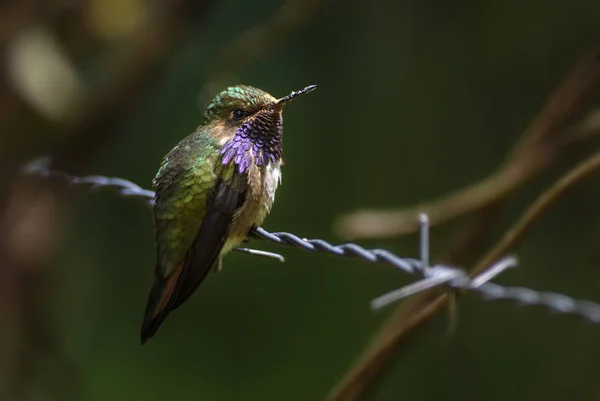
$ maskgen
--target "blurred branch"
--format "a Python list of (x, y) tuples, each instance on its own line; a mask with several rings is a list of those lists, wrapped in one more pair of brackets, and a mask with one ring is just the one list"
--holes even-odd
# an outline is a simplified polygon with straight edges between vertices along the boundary
[[(0, 337), (4, 348), (0, 356), (0, 399), (23, 400), (31, 399), (26, 395), (32, 392), (46, 376), (69, 375), (61, 383), (71, 383), (71, 386), (61, 386), (58, 394), (48, 395), (49, 399), (65, 399), (66, 394), (74, 388), (73, 375), (66, 373), (70, 370), (68, 359), (63, 353), (62, 347), (55, 335), (53, 325), (47, 324), (53, 320), (47, 316), (47, 302), (45, 291), (48, 284), (48, 264), (60, 240), (60, 231), (58, 222), (63, 216), (64, 211), (57, 195), (50, 185), (33, 185), (29, 182), (19, 182), (10, 195), (0, 218)], [(49, 354), (53, 365), (51, 370), (42, 364), (49, 362)]]
[(525, 234), (537, 219), (559, 198), (566, 192), (600, 168), (600, 153), (597, 153), (581, 163), (571, 170), (561, 178), (538, 198), (526, 211), (518, 221), (504, 236), (475, 266), (471, 274), (476, 275), (483, 271), (489, 263), (499, 258), (521, 240)]
[(3, 48), (12, 38), (14, 34), (22, 28), (30, 24), (71, 9), (84, 8), (90, 0), (74, 0), (70, 1), (56, 0), (4, 0), (0, 6), (0, 48)]
[(413, 221), (420, 210), (431, 216), (432, 225), (438, 225), (483, 207), (509, 194), (535, 172), (540, 169), (533, 159), (513, 162), (485, 179), (465, 189), (449, 195), (439, 200), (424, 203), (410, 208), (397, 211), (358, 211), (342, 217), (335, 222), (334, 229), (337, 235), (345, 239), (376, 238), (391, 237), (413, 233), (418, 227)]
[(319, 8), (323, 6), (326, 0), (286, 0), (282, 7), (266, 21), (262, 22), (242, 33), (224, 46), (223, 50), (217, 55), (208, 70), (209, 79), (201, 92), (200, 102), (204, 103), (214, 96), (215, 92), (220, 90), (230, 82), (236, 74), (251, 63), (276, 47), (288, 36), (294, 32), (313, 15)]
[(210, 75), (217, 75), (232, 70), (239, 71), (277, 46), (289, 35), (293, 32), (310, 17), (324, 4), (325, 0), (287, 0), (279, 10), (266, 21), (260, 23), (241, 34), (224, 47), (223, 51), (216, 57), (209, 70)]
[[(39, 380), (45, 380), (45, 385), (59, 388), (60, 395), (43, 394), (49, 398), (65, 400), (65, 393), (77, 385), (72, 374), (61, 382), (69, 385), (57, 385), (53, 379), (61, 369), (65, 359), (53, 327), (49, 324), (47, 299), (43, 296), (49, 285), (47, 269), (57, 248), (60, 244), (62, 231), (69, 212), (68, 199), (61, 186), (23, 180), (13, 175), (14, 183), (2, 183), (0, 197), (0, 335), (3, 346), (0, 355), (0, 398), (14, 400), (37, 399), (39, 394), (33, 395)], [(10, 135), (16, 142), (3, 145), (3, 149), (11, 149), (1, 161), (3, 173), (14, 170), (14, 154), (25, 153), (52, 145), (58, 139), (63, 139), (56, 158), (57, 164), (75, 170), (90, 159), (99, 146), (116, 133), (118, 124), (132, 109), (159, 68), (165, 64), (183, 36), (190, 10), (197, 11), (198, 7), (208, 5), (209, 1), (197, 2), (189, 0), (176, 2), (172, 7), (163, 6), (135, 36), (128, 47), (122, 49), (125, 56), (112, 67), (114, 72), (98, 87), (88, 91), (84, 100), (70, 109), (70, 113), (61, 117), (60, 122), (38, 137), (42, 143), (35, 143), (24, 135)]]
[[(564, 81), (556, 90), (516, 146), (503, 167), (490, 177), (475, 185), (441, 200), (421, 205), (422, 210), (432, 215), (433, 224), (438, 224), (465, 213), (488, 208), (522, 183), (548, 165), (564, 145), (583, 140), (597, 131), (597, 119), (590, 117), (573, 129), (565, 129), (568, 119), (596, 83), (600, 75), (600, 44), (598, 44), (579, 61)], [(410, 340), (409, 335), (429, 320), (447, 301), (448, 295), (440, 295), (440, 291), (433, 290), (424, 293), (400, 305), (382, 326), (358, 359), (328, 396), (328, 401), (350, 401), (358, 399), (384, 367), (393, 352), (397, 352), (396, 348)], [(388, 214), (354, 214), (340, 220), (337, 225), (338, 233), (350, 238), (376, 236), (397, 235), (414, 231), (418, 227), (412, 220), (419, 209), (415, 208)], [(556, 192), (544, 208), (572, 185), (597, 168), (594, 160), (591, 165), (586, 163), (584, 173)], [(518, 236), (510, 237), (517, 241), (529, 226), (531, 221), (522, 230)], [(463, 244), (470, 244), (474, 239), (468, 234)], [(384, 217), (393, 221), (394, 225), (386, 225)], [(468, 207), (462, 207), (459, 202), (466, 202)], [(478, 225), (470, 234), (479, 232)], [(374, 218), (364, 220), (365, 215)], [(538, 201), (532, 207), (538, 208)], [(475, 268), (480, 270), (481, 262)], [(454, 252), (463, 253), (464, 249)]]
[[(132, 108), (141, 95), (148, 82), (153, 78), (158, 70), (168, 61), (169, 57), (177, 48), (176, 44), (181, 40), (186, 26), (185, 22), (187, 7), (197, 12), (198, 4), (190, 0), (169, 8), (165, 7), (141, 29), (132, 41), (130, 50), (122, 53), (127, 55), (116, 72), (105, 84), (100, 86), (98, 92), (70, 122), (65, 136), (68, 140), (59, 153), (59, 159), (70, 158), (69, 162), (62, 160), (60, 166), (73, 168), (73, 164), (87, 159), (86, 154), (81, 152), (82, 149), (93, 150), (115, 133), (114, 127)], [(200, 3), (205, 7), (209, 5), (208, 0)]]
[(401, 210), (377, 211), (363, 210), (341, 216), (333, 226), (339, 236), (346, 239), (391, 237), (412, 233), (418, 229), (414, 217), (420, 212), (425, 212), (430, 216), (432, 225), (438, 225), (489, 205), (500, 200), (547, 167), (565, 146), (578, 142), (598, 132), (597, 118), (593, 129), (581, 132), (567, 128), (569, 118), (596, 84), (600, 75), (600, 43), (586, 54), (575, 66), (560, 87), (557, 88), (544, 107), (510, 153), (503, 165), (493, 174), (481, 181), (437, 200), (427, 202)]
[(86, 86), (79, 74), (73, 62), (64, 50), (52, 31), (43, 25), (32, 24), (19, 32), (7, 46), (7, 78), (11, 83), (11, 87), (41, 115), (48, 120), (59, 124), (69, 119), (80, 104), (88, 95)]
[[(30, 29), (48, 28), (54, 22), (70, 12), (80, 10), (86, 7), (88, 0), (76, 1), (47, 0), (9, 0), (2, 3), (0, 14), (0, 122), (1, 132), (5, 133), (15, 130), (10, 125), (15, 116), (34, 113), (33, 108), (23, 101), (22, 94), (13, 87), (9, 74), (11, 59), (11, 47), (14, 47), (14, 43), (20, 40), (23, 34), (27, 34)], [(41, 69), (49, 64), (47, 60), (36, 68)], [(61, 21), (61, 25), (67, 25), (65, 21)]]
[[(366, 352), (338, 386), (333, 390), (327, 399), (338, 401), (356, 400), (381, 369), (392, 351), (417, 328), (428, 321), (448, 300), (447, 294), (439, 295), (425, 293), (422, 298), (404, 308), (398, 308), (382, 329)], [(474, 277), (483, 272), (490, 263), (497, 259), (520, 241), (527, 231), (547, 208), (571, 188), (593, 173), (600, 169), (600, 152), (577, 166), (560, 179), (537, 199), (505, 235), (501, 241), (478, 262), (469, 277)]]

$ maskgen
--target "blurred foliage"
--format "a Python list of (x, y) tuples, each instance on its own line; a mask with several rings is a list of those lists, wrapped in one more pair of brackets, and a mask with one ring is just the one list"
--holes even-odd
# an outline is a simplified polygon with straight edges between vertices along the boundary
[[(260, 87), (278, 96), (314, 83), (319, 90), (285, 110), (285, 176), (265, 228), (338, 241), (332, 227), (335, 218), (354, 209), (403, 207), (435, 198), (487, 177), (497, 167), (580, 55), (600, 38), (600, 2), (589, 0), (563, 2), (502, 0), (445, 2), (439, 1), (246, 1), (126, 0), (57, 1), (13, 0), (0, 6), (0, 44), (3, 48), (0, 95), (0, 320), (0, 381), (3, 400), (282, 400), (323, 400), (348, 369), (388, 314), (371, 312), (367, 303), (376, 296), (409, 280), (392, 269), (285, 249), (285, 265), (235, 254), (226, 258), (223, 272), (208, 279), (188, 303), (170, 317), (156, 337), (140, 347), (138, 333), (154, 264), (151, 214), (143, 206), (104, 193), (76, 197), (54, 186), (16, 181), (13, 173), (24, 160), (49, 152), (73, 172), (125, 177), (148, 187), (164, 153), (198, 126), (206, 99), (226, 85), (241, 82)], [(391, 362), (362, 395), (369, 400), (592, 400), (600, 398), (595, 369), (600, 363), (599, 326), (581, 325), (577, 319), (468, 298), (459, 301), (458, 329), (451, 337), (445, 334), (446, 316), (442, 313), (391, 358)], [(560, 200), (537, 223), (517, 249), (521, 267), (502, 276), (500, 283), (563, 292), (575, 297), (599, 300), (600, 178), (592, 177)], [(583, 146), (571, 148), (497, 208), (482, 241), (484, 249), (493, 245), (524, 208), (547, 186), (600, 142), (594, 137)], [(226, 50), (262, 26), (273, 26), (274, 18), (289, 18), (282, 28), (268, 32), (265, 48), (238, 59)], [(433, 242), (440, 254), (470, 222), (467, 216), (433, 230)], [(399, 255), (416, 255), (415, 237), (364, 240), (363, 245), (388, 248)], [(579, 118), (598, 108), (597, 94), (577, 110)], [(462, 263), (470, 263), (482, 254), (474, 247)], [(295, 19), (282, 11), (287, 7), (304, 16)]]

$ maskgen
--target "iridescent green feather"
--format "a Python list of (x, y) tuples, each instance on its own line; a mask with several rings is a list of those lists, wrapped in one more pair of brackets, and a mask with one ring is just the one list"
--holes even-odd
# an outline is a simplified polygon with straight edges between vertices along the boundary
[(242, 109), (250, 112), (261, 108), (267, 104), (277, 101), (274, 97), (267, 93), (257, 88), (244, 85), (237, 85), (226, 89), (217, 95), (207, 108), (204, 115), (204, 123), (220, 119), (227, 119), (232, 109)]
[(166, 155), (159, 171), (153, 182), (156, 193), (154, 210), (155, 230), (155, 238), (157, 249), (157, 268), (161, 273), (163, 277), (168, 277), (185, 258), (193, 243), (205, 216), (207, 199), (211, 196), (219, 178), (232, 180), (233, 165), (226, 166), (221, 165), (218, 145), (214, 139), (201, 130), (181, 142)]

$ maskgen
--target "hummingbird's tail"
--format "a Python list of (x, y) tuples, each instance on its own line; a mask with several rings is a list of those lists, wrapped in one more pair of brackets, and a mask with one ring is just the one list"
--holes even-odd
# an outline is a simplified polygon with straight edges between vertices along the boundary
[(198, 252), (190, 252), (186, 260), (179, 265), (172, 274), (165, 278), (157, 269), (155, 273), (155, 279), (149, 294), (141, 330), (141, 343), (144, 344), (149, 338), (153, 337), (170, 312), (176, 309), (190, 297), (204, 279), (211, 271), (218, 272), (221, 261), (219, 255), (222, 245), (214, 252), (205, 252), (205, 247), (200, 247)]
[(184, 265), (183, 262), (170, 277), (166, 278), (161, 275), (158, 271), (155, 274), (155, 279), (149, 294), (144, 315), (141, 331), (141, 343), (144, 344), (149, 338), (153, 337), (156, 332), (167, 316), (172, 309), (168, 307), (171, 299), (178, 285)]

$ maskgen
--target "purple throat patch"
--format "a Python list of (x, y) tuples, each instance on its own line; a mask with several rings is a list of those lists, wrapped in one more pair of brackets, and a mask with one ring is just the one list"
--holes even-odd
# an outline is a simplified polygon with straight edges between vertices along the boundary
[(245, 173), (253, 161), (256, 166), (266, 166), (271, 162), (275, 163), (283, 158), (282, 145), (282, 120), (280, 115), (275, 116), (259, 115), (249, 121), (245, 122), (237, 130), (233, 138), (225, 144), (221, 150), (222, 158), (222, 164), (227, 165), (232, 159), (237, 166), (240, 174)]

